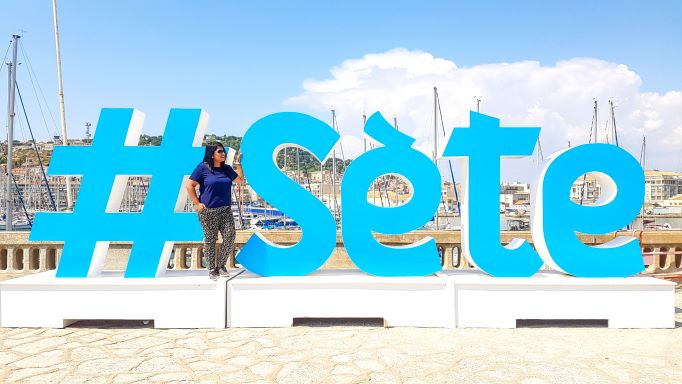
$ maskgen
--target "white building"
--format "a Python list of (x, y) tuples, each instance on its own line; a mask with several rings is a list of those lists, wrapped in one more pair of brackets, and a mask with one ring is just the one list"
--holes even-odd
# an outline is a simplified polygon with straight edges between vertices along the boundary
[(570, 199), (575, 202), (581, 202), (584, 204), (592, 204), (598, 199), (601, 193), (601, 188), (594, 177), (588, 173), (585, 177), (580, 177), (576, 180), (574, 182), (571, 188)]
[(682, 174), (676, 172), (653, 170), (651, 171), (645, 171), (645, 202), (650, 203), (661, 203), (665, 200), (669, 200), (675, 196), (682, 193)]
[(507, 207), (514, 205), (530, 205), (530, 185), (526, 183), (512, 182), (514, 183), (503, 182), (500, 186), (500, 203), (505, 205)]
[(660, 203), (661, 206), (666, 207), (682, 207), (682, 194), (678, 194), (678, 195), (672, 197), (672, 198), (665, 200)]

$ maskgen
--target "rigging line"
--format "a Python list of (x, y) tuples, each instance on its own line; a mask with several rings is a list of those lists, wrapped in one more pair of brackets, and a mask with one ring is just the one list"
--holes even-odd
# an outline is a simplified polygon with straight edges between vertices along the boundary
[(338, 133), (340, 138), (341, 138), (339, 141), (339, 145), (342, 157), (343, 162), (345, 167), (345, 157), (342, 142), (341, 133), (340, 135), (340, 130), (338, 126), (338, 122), (336, 118), (336, 116), (334, 113), (333, 119), (333, 123), (334, 127), (333, 127), (337, 132)]
[(2, 73), (2, 70), (4, 67), (5, 66), (1, 64), (5, 64), (6, 61), (8, 56), (7, 57), (10, 48), (11, 48), (12, 43), (10, 40), (10, 42), (5, 53), (4, 57), (2, 61), (2, 63), (0, 63), (0, 73)]
[(41, 157), (30, 125), (23, 100), (19, 88), (18, 83), (15, 82), (16, 87), (22, 109), (24, 113), (24, 116), (26, 120), (31, 137), (33, 145), (37, 155), (38, 161), (43, 178), (46, 184), (48, 194), (50, 198), (51, 204), (54, 211), (57, 211), (56, 207), (47, 177), (45, 173)]
[(30, 227), (32, 228), (32, 222), (30, 218), (27, 210), (22, 196), (15, 178), (13, 174), (11, 176), (18, 196), (25, 215)]
[[(31, 81), (34, 93), (38, 102), (38, 105), (45, 124), (45, 128), (48, 133), (48, 139), (52, 138), (58, 130), (54, 116), (45, 97), (44, 93), (36, 75), (31, 62), (26, 51), (23, 46), (23, 42), (20, 42), (19, 46), (22, 52), (22, 55), (27, 62), (29, 78)], [(48, 128), (48, 124), (44, 115), (40, 100), (40, 99), (36, 90), (36, 83), (39, 90), (46, 108), (51, 119), (54, 131), (50, 132)]]
[(540, 140), (540, 136), (538, 134), (537, 144), (538, 148), (538, 152), (540, 159), (540, 161), (544, 161), (544, 157), (542, 149)]
[[(448, 163), (452, 181), (453, 185), (453, 189), (455, 196), (458, 212), (459, 215), (461, 213), (460, 208), (460, 203), (456, 187), (456, 183), (454, 178), (454, 174), (451, 161), (452, 160), (448, 159)], [(439, 94), (436, 92), (436, 100), (437, 104), (443, 132), (445, 138), (446, 135), (440, 102)]]
[[(440, 108), (439, 96), (436, 89), (435, 91), (435, 101), (437, 105), (437, 109), (439, 110), (440, 119), (444, 137), (445, 139), (445, 131), (443, 119), (442, 114), (442, 110), (441, 112)], [(442, 192), (442, 182), (439, 188), (440, 188), (440, 201), (444, 212), (447, 213), (447, 207)], [(457, 189), (454, 181), (454, 177), (452, 174), (452, 169), (450, 164), (451, 177), (453, 182), (453, 189)], [(435, 145), (434, 146), (434, 160), (435, 158), (434, 164), (438, 165), (437, 164), (437, 154), (435, 150)], [(435, 220), (436, 228), (438, 230), (438, 223), (437, 212), (436, 214)], [(435, 121), (433, 126), (436, 126), (438, 117), (434, 115)], [(437, 139), (438, 138), (434, 137), (434, 144), (436, 144)], [(441, 177), (441, 181), (443, 178), (441, 174), (440, 174), (440, 170), (437, 171)], [(446, 227), (447, 225), (447, 217), (446, 219)], [(450, 162), (450, 160), (447, 161)]]
[[(45, 132), (47, 133), (47, 138), (50, 139), (53, 137), (53, 133), (49, 131), (48, 125), (42, 105), (42, 104), (37, 92), (34, 79), (35, 73), (32, 74), (32, 69), (28, 63), (28, 73), (29, 77), (36, 100), (42, 119), (43, 119)], [(22, 54), (26, 62), (29, 63), (29, 61), (27, 56), (25, 52), (22, 47)]]
[[(27, 137), (26, 132), (21, 120), (17, 118), (16, 122), (19, 127), (21, 135), (21, 140), (19, 141), (29, 141), (25, 138)], [(16, 137), (14, 139), (16, 142)]]

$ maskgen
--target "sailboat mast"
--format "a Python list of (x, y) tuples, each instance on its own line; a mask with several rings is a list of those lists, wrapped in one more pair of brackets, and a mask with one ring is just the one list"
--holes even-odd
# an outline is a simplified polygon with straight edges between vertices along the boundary
[[(336, 193), (336, 175), (337, 171), (336, 156), (336, 148), (335, 145), (333, 150), (332, 167), (332, 189), (334, 206), (333, 209), (333, 214), (336, 221), (338, 222), (338, 205)], [(336, 116), (335, 111), (336, 110), (332, 109), (332, 128), (338, 132), (336, 121)]]
[[(376, 205), (376, 186), (377, 182), (375, 179), (372, 184), (372, 188), (373, 192), (372, 197), (373, 204)], [(365, 130), (366, 125), (367, 121), (367, 117), (366, 114), (363, 113), (363, 133)], [(364, 149), (364, 153), (368, 152), (367, 151), (367, 140), (366, 135), (363, 139)]]
[(615, 116), (615, 110), (614, 104), (612, 99), (609, 100), (609, 101), (611, 116), (612, 130), (614, 141), (616, 146), (619, 146), (619, 142), (617, 132)]
[(12, 35), (13, 55), (12, 61), (8, 63), (9, 69), (8, 74), (9, 78), (8, 91), (8, 124), (7, 147), (7, 173), (6, 196), (6, 231), (13, 231), (13, 176), (12, 172), (13, 164), (13, 135), (15, 111), (16, 74), (17, 62), (17, 50), (19, 35)]
[(438, 146), (437, 129), (437, 104), (438, 98), (437, 87), (435, 86), (433, 87), (434, 93), (434, 145), (433, 160), (437, 168), (437, 155), (438, 149), (437, 151)]
[[(591, 125), (589, 138), (588, 143), (592, 143), (592, 133), (594, 130), (594, 143), (598, 143), (598, 103), (596, 99), (593, 99), (594, 104), (593, 111), (593, 119)], [(586, 185), (586, 180), (587, 174), (584, 174), (583, 177), (580, 195), (580, 205), (582, 206), (584, 201)]]
[[(57, 7), (56, 0), (53, 0), (53, 9), (54, 23), (55, 39), (56, 53), (57, 69), (59, 93), (60, 111), (61, 123), (62, 143), (64, 146), (68, 145), (67, 132), (65, 114), (64, 94), (63, 89), (62, 79), (61, 58), (59, 38)], [(66, 189), (67, 205), (68, 209), (73, 209), (73, 201), (71, 193), (71, 179), (69, 176), (65, 176), (66, 184)]]
[[(363, 139), (364, 151), (363, 153), (366, 153), (367, 151), (367, 140), (366, 136), (363, 135)], [(367, 119), (366, 114), (363, 113), (363, 132), (366, 125), (366, 121)]]
[[(437, 87), (435, 86), (433, 87), (434, 93), (434, 149), (433, 160), (436, 167), (438, 169), (437, 155), (438, 153), (438, 135), (437, 131), (438, 125), (438, 96)], [(435, 220), (435, 227), (437, 231), (439, 228), (439, 214), (437, 208), (434, 220)], [(442, 200), (442, 185), (439, 185), (439, 191)]]
[(593, 120), (594, 138), (594, 143), (598, 143), (598, 104), (596, 98), (594, 101), (594, 107), (593, 116), (594, 122)]
[(300, 148), (297, 147), (296, 150), (296, 180), (298, 184), (301, 184), (302, 183), (301, 179), (300, 170)]
[(644, 136), (643, 139), (640, 155), (640, 164), (643, 170), (646, 170), (646, 136)]

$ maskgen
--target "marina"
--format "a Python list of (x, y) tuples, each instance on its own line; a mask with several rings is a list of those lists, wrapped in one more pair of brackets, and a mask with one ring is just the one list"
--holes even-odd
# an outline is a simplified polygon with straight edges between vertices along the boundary
[[(521, 384), (580, 383), (676, 383), (682, 382), (682, 82), (677, 65), (682, 57), (682, 3), (656, 0), (647, 3), (551, 2), (361, 2), (142, 2), (133, 0), (68, 2), (3, 2), (0, 12), (0, 100), (3, 130), (0, 146), (0, 383), (323, 383), (498, 383)], [(216, 172), (223, 159), (239, 176), (227, 169)]]

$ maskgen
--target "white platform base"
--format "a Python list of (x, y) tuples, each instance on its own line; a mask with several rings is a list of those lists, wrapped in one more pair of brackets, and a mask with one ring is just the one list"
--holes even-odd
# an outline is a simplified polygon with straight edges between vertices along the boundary
[(155, 328), (224, 328), (226, 309), (226, 279), (220, 279), (216, 282), (209, 279), (205, 270), (168, 271), (164, 278), (143, 279), (123, 278), (121, 272), (104, 272), (101, 277), (81, 278), (55, 278), (55, 270), (6, 281), (0, 283), (0, 327), (37, 327), (62, 328), (77, 320), (153, 320)]
[(440, 275), (454, 284), (457, 310), (457, 326), (461, 328), (470, 327), (515, 328), (518, 320), (607, 320), (609, 328), (674, 328), (675, 283), (649, 277), (607, 278), (576, 278), (553, 272), (539, 273), (530, 278), (493, 278), (477, 271), (444, 271)]
[(40, 327), (61, 328), (74, 321), (96, 319), (153, 320), (156, 328), (291, 327), (295, 318), (383, 318), (387, 326), (436, 327), (470, 327), (515, 328), (519, 320), (605, 320), (610, 328), (674, 328), (675, 283), (648, 277), (597, 279), (575, 278), (556, 273), (540, 273), (530, 278), (494, 278), (476, 271), (444, 271), (432, 277), (383, 278), (371, 276), (356, 270), (324, 270), (305, 277), (262, 277), (246, 272), (229, 280), (210, 281), (205, 270), (169, 271), (166, 277), (151, 279), (124, 279), (120, 272), (106, 272), (102, 276), (84, 279), (56, 279), (52, 271), (0, 282), (0, 327)]
[(305, 277), (262, 277), (246, 272), (231, 281), (228, 286), (228, 327), (290, 327), (294, 318), (383, 318), (387, 326), (435, 327), (455, 327), (455, 310), (454, 289), (449, 285), (448, 280), (437, 276), (388, 278), (375, 277), (356, 270), (321, 270)]

